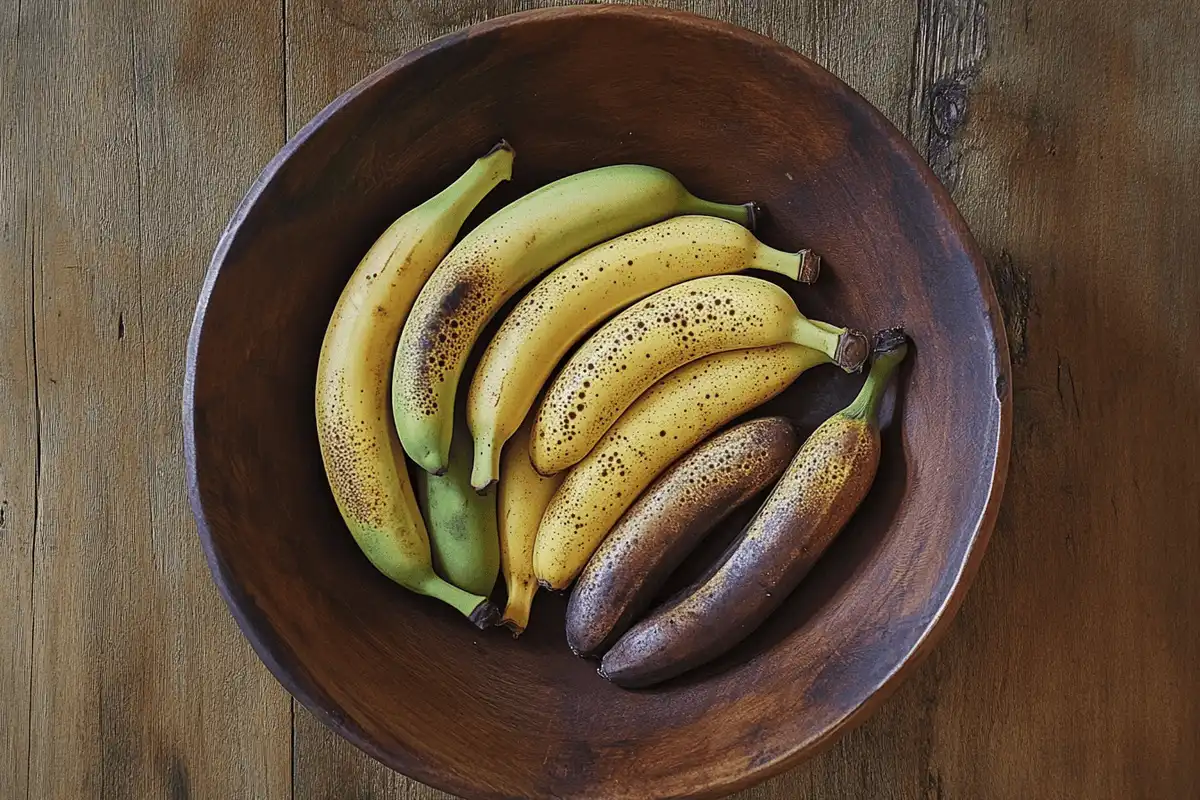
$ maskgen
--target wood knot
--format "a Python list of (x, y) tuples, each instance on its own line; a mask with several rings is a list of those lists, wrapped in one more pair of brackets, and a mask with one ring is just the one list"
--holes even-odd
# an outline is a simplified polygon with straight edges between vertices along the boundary
[(939, 80), (932, 88), (931, 109), (932, 123), (936, 132), (945, 138), (954, 138), (965, 124), (968, 107), (967, 86), (955, 76)]

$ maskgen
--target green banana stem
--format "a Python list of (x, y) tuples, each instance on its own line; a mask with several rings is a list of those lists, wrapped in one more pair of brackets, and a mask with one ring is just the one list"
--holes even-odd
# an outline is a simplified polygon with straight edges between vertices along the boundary
[(752, 202), (741, 204), (722, 204), (690, 196), (683, 201), (680, 214), (697, 214), (723, 218), (730, 220), (754, 232), (761, 211), (760, 207)]
[(901, 329), (888, 329), (877, 334), (873, 354), (873, 361), (866, 380), (856, 399), (839, 414), (844, 418), (864, 420), (875, 427), (878, 423), (878, 412), (889, 381), (896, 369), (906, 356), (908, 345), (906, 336)]
[(810, 319), (809, 322), (830, 332), (840, 335), (845, 329), (817, 319)]
[(432, 198), (430, 202), (434, 204), (445, 204), (445, 211), (452, 211), (458, 216), (467, 216), (497, 184), (511, 179), (515, 151), (507, 141), (502, 139), (486, 154), (478, 159), (456, 180)]
[(485, 597), (469, 593), (438, 577), (433, 576), (414, 588), (418, 593), (441, 600), (450, 605), (469, 618), (477, 627), (484, 628), (493, 622), (499, 610)]
[(810, 284), (816, 281), (820, 271), (820, 257), (811, 250), (806, 249), (795, 252), (787, 252), (764, 245), (757, 249), (754, 260), (747, 266), (777, 273), (804, 284)]
[(863, 334), (852, 329), (834, 327), (827, 323), (809, 320), (801, 315), (794, 326), (789, 341), (824, 353), (836, 364), (848, 372), (857, 371), (862, 365), (868, 353), (867, 340)]

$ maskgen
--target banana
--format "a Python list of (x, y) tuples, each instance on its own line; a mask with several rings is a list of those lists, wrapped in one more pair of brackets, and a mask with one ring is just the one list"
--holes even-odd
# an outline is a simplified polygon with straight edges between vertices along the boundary
[(820, 351), (848, 372), (859, 369), (869, 350), (867, 339), (859, 332), (808, 321), (785, 290), (765, 280), (748, 276), (724, 275), (694, 279), (659, 291), (618, 315), (593, 334), (566, 363), (547, 391), (534, 426), (530, 455), (541, 474), (552, 474), (578, 463), (633, 401), (662, 376), (695, 359), (718, 352), (792, 342)]
[(389, 414), (389, 367), (401, 328), (419, 289), (451, 246), (466, 217), (490, 190), (511, 176), (513, 151), (504, 141), (441, 193), (399, 218), (375, 242), (351, 276), (334, 309), (319, 355), (316, 385), (315, 416), (323, 463), (336, 503), (357, 544), (375, 567), (404, 588), (445, 601), (480, 625), (487, 623), (491, 608), (485, 598), (466, 592), (439, 578), (433, 570), (429, 540), (408, 476), (404, 457)]
[(761, 348), (724, 352), (702, 358), (673, 372), (654, 385), (629, 408), (587, 456), (571, 470), (545, 512), (537, 536), (534, 553), (535, 574), (541, 585), (554, 590), (564, 590), (583, 568), (603, 538), (643, 490), (671, 463), (721, 426), (780, 393), (808, 368), (830, 361), (826, 354), (800, 345), (784, 344)]
[(542, 516), (551, 498), (566, 476), (542, 477), (533, 467), (528, 454), (528, 445), (532, 420), (531, 414), (529, 420), (518, 429), (504, 450), (500, 471), (501, 478), (498, 486), (501, 565), (507, 589), (507, 602), (501, 620), (517, 637), (527, 628), (531, 604), (538, 587), (533, 571), (534, 542)]
[(692, 590), (631, 628), (602, 658), (601, 674), (620, 686), (643, 687), (671, 678), (723, 654), (757, 628), (793, 591), (861, 503), (873, 481), (881, 454), (877, 411), (890, 377), (906, 354), (907, 345), (902, 331), (884, 331), (876, 340), (876, 357), (860, 394), (847, 408), (827, 420), (808, 438), (764, 504), (714, 570)]
[(618, 164), (563, 178), (519, 199), (492, 215), (458, 243), (434, 272), (416, 300), (396, 351), (393, 381), (393, 409), (399, 437), (407, 454), (421, 467), (436, 474), (446, 469), (457, 387), (467, 357), (486, 323), (518, 289), (573, 254), (618, 234), (680, 214), (701, 213), (728, 218), (745, 225), (753, 224), (753, 205), (722, 205), (696, 199), (670, 173), (647, 166)]
[(605, 651), (649, 605), (666, 580), (690, 552), (735, 509), (778, 479), (800, 445), (791, 423), (783, 417), (766, 417), (740, 424), (712, 438), (676, 462), (650, 487), (620, 520), (593, 555), (572, 590), (566, 614), (566, 633), (569, 646), (578, 655), (587, 656)]
[(793, 254), (765, 246), (748, 229), (728, 220), (712, 216), (686, 215), (643, 228), (596, 246), (565, 262), (542, 280), (512, 310), (488, 346), (471, 382), (468, 400), (468, 420), (476, 443), (472, 485), (481, 490), (497, 479), (502, 447), (529, 413), (555, 366), (578, 340), (613, 313), (660, 289), (689, 279), (734, 272), (750, 268), (768, 270), (805, 283), (813, 283), (819, 272), (820, 258), (807, 249)]
[(464, 421), (459, 421), (453, 436), (449, 468), (443, 476), (434, 476), (422, 470), (417, 470), (418, 496), (421, 510), (428, 528), (435, 570), (449, 582), (472, 594), (488, 596), (494, 587), (500, 566), (500, 548), (497, 527), (496, 493), (477, 494), (470, 485), (471, 440)]

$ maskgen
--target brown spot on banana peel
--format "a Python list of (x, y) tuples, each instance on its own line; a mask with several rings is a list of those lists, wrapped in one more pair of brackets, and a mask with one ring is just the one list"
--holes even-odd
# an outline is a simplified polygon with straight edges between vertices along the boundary
[(483, 265), (475, 273), (458, 276), (451, 288), (442, 295), (435, 311), (421, 318), (421, 329), (415, 332), (415, 346), (410, 358), (422, 363), (423, 368), (415, 373), (419, 379), (407, 390), (418, 398), (414, 409), (428, 416), (435, 414), (439, 407), (437, 387), (448, 380), (465, 353), (473, 344), (472, 331), (489, 318), (492, 310), (486, 299), (490, 282), (487, 278)]
[(666, 580), (688, 554), (729, 514), (778, 478), (800, 445), (791, 423), (780, 416), (748, 421), (714, 437), (680, 460), (631, 507), (593, 556), (575, 586), (566, 613), (567, 642), (577, 655), (588, 656), (604, 652), (648, 606)]
[(876, 335), (875, 361), (863, 389), (852, 404), (822, 424), (805, 443), (773, 491), (717, 567), (692, 590), (631, 628), (603, 657), (601, 675), (628, 689), (649, 686), (686, 672), (726, 652), (755, 630), (792, 592), (856, 510), (873, 482), (880, 456), (880, 439), (877, 420), (878, 408), (890, 376), (908, 349), (902, 332), (894, 328)]

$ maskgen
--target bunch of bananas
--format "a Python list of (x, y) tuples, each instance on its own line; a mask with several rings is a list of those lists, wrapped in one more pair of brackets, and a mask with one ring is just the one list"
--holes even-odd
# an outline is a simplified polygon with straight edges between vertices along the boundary
[[(500, 621), (518, 635), (525, 629), (538, 587), (563, 591), (578, 579), (567, 612), (567, 641), (579, 655), (603, 656), (601, 674), (622, 686), (645, 686), (671, 677), (725, 652), (755, 627), (791, 592), (858, 505), (872, 482), (879, 456), (878, 407), (889, 376), (907, 349), (902, 332), (877, 334), (869, 377), (857, 401), (821, 426), (801, 447), (788, 420), (772, 416), (720, 429), (786, 389), (803, 371), (826, 362), (857, 372), (872, 353), (863, 333), (803, 316), (785, 290), (760, 278), (733, 274), (752, 267), (808, 284), (818, 276), (820, 259), (810, 251), (786, 252), (764, 245), (754, 235), (755, 204), (725, 205), (696, 198), (666, 171), (639, 165), (609, 166), (565, 177), (508, 204), (455, 243), (465, 219), (494, 187), (511, 177), (514, 150), (502, 141), (441, 193), (397, 219), (365, 254), (336, 304), (320, 353), (316, 385), (316, 419), (321, 452), (334, 499), (365, 556), (387, 577), (415, 592), (442, 600), (483, 628)], [(737, 541), (699, 584), (639, 621), (672, 571), (722, 518), (776, 481), (776, 487)], [(497, 328), (460, 393), (469, 358), (488, 323), (521, 289), (536, 281)], [(489, 599), (502, 572), (508, 594), (503, 610)], [(416, 492), (409, 478), (409, 461), (417, 466)]]

